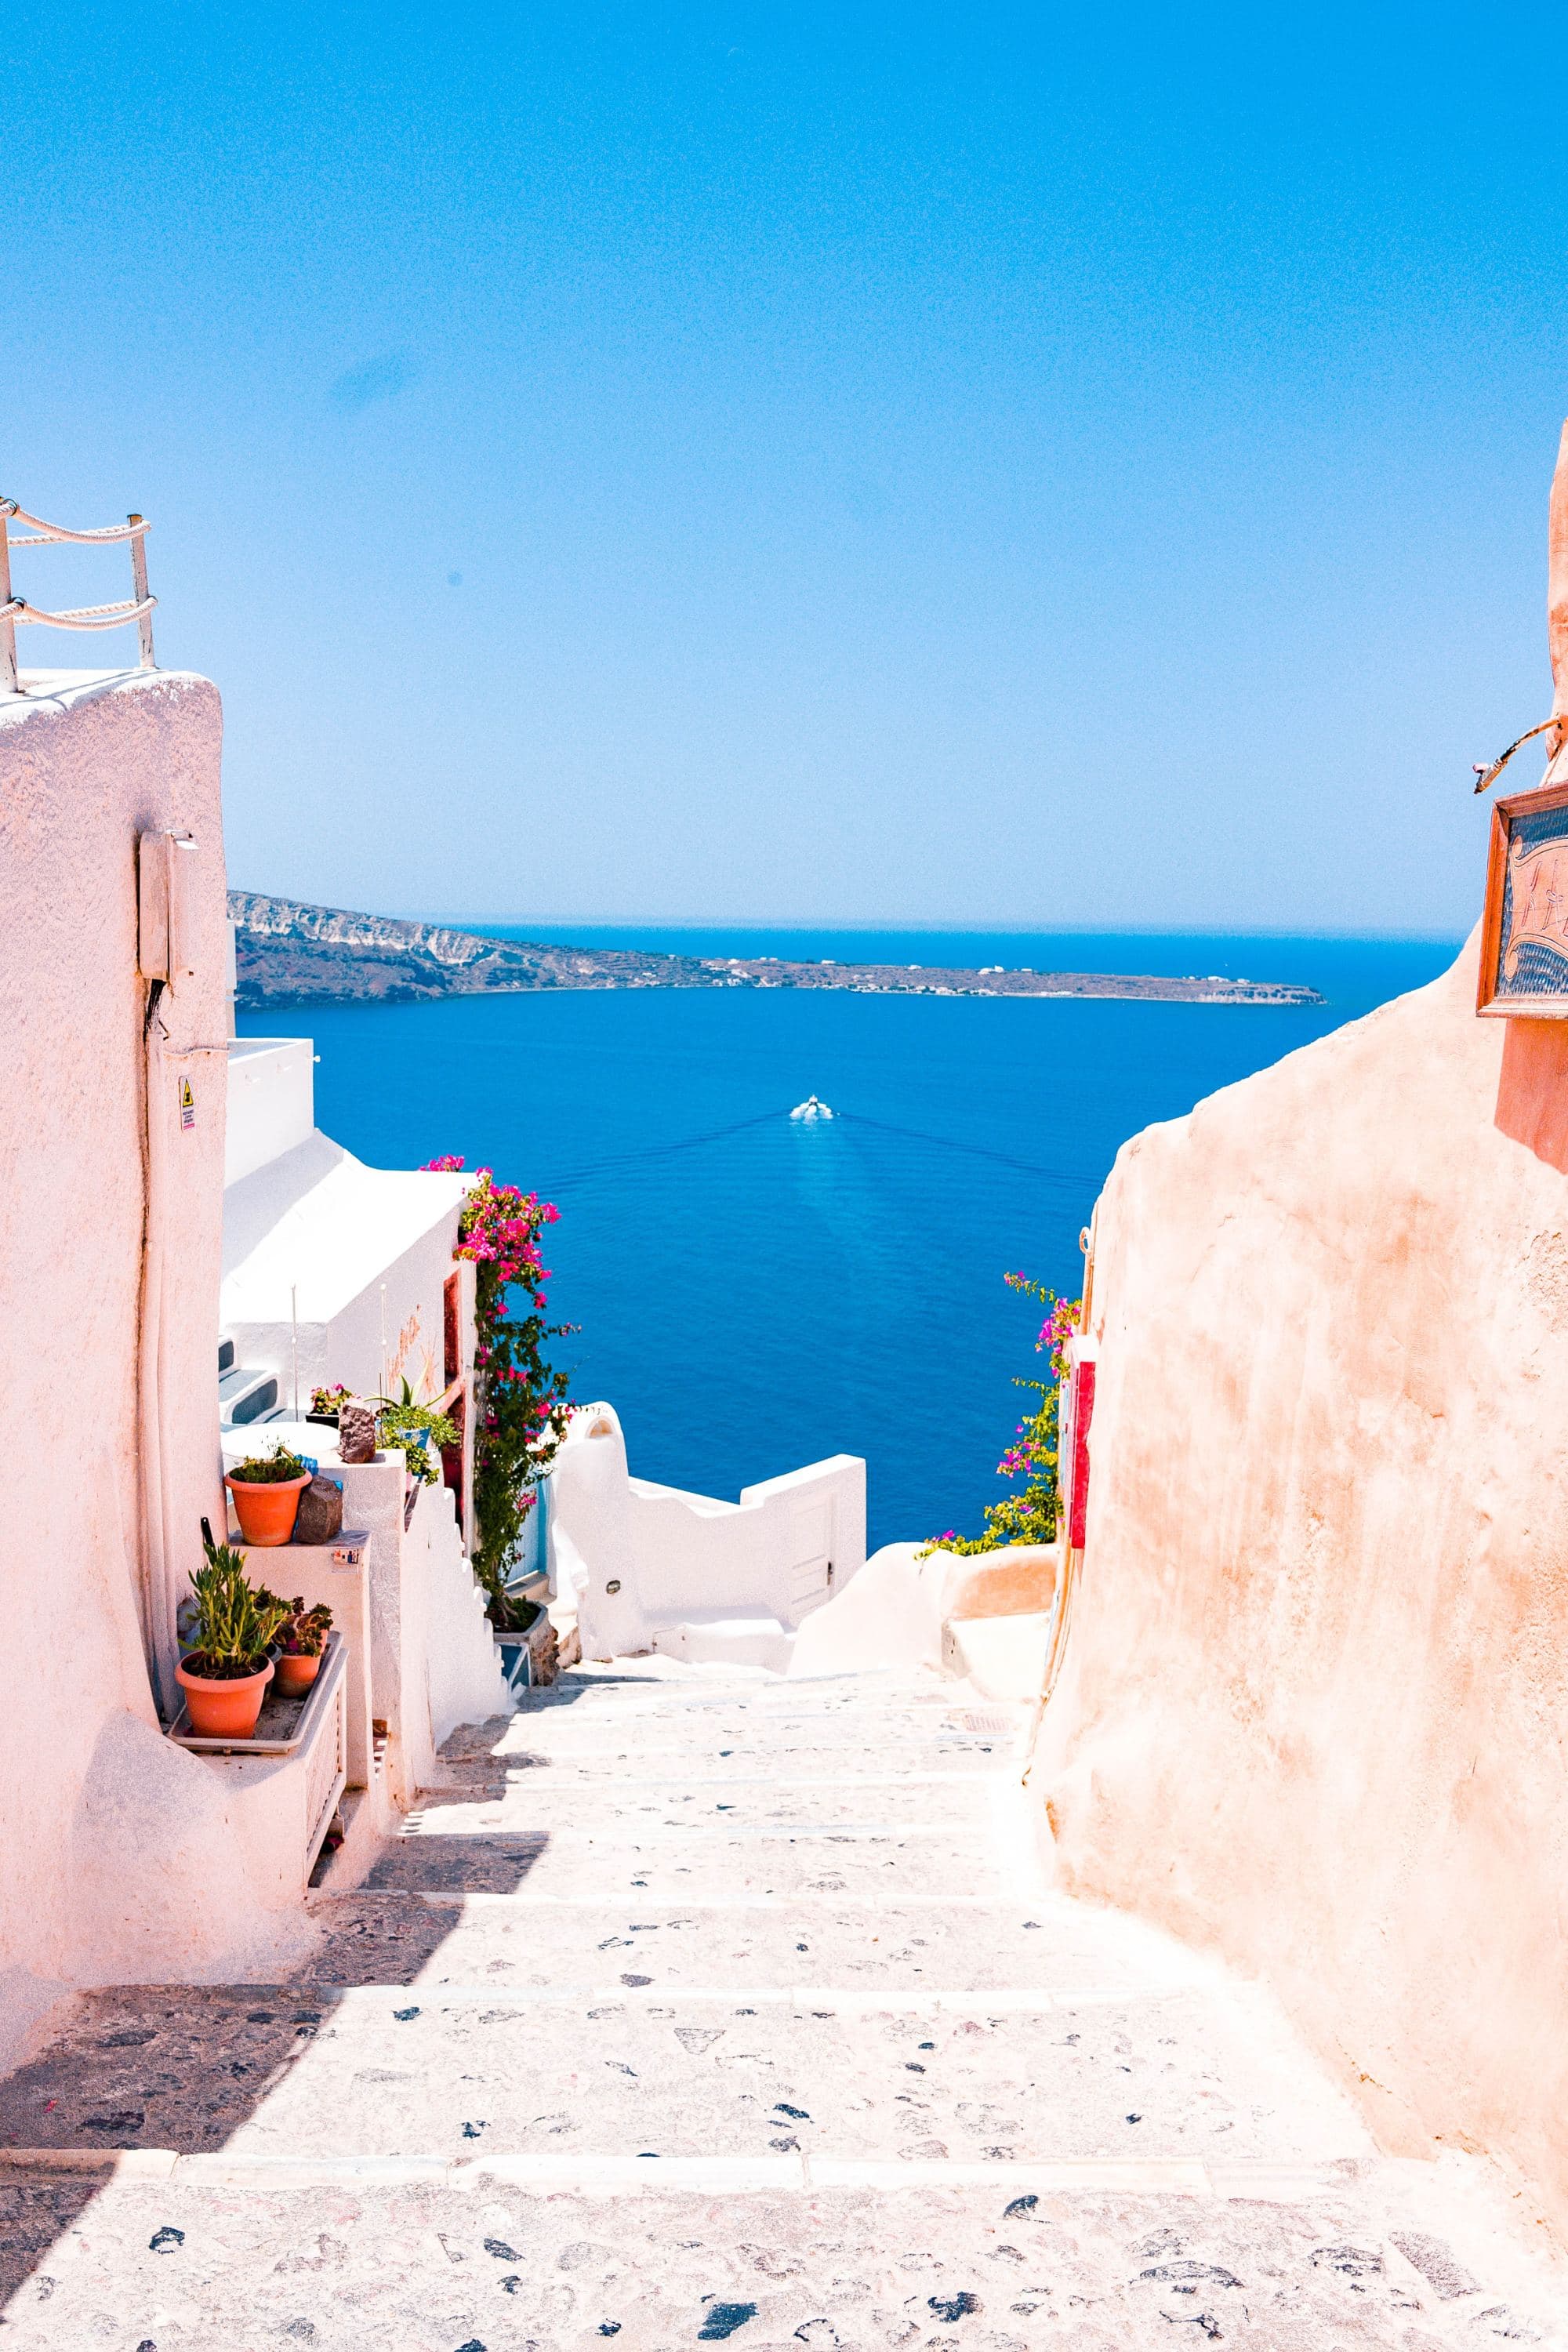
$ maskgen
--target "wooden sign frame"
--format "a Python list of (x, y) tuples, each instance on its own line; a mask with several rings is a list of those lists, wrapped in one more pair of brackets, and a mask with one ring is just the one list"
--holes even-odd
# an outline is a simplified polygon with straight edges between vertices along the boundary
[(1494, 804), (1480, 952), (1477, 1010), (1480, 1016), (1568, 1020), (1568, 782), (1510, 796)]

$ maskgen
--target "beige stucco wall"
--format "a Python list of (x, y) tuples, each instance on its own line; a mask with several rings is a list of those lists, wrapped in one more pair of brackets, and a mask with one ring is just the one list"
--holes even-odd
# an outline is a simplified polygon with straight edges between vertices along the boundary
[(197, 972), (164, 999), (171, 1087), (185, 1073), (195, 1095), (195, 1126), (184, 1131), (170, 1105), (166, 1425), (178, 1574), (199, 1556), (198, 1517), (218, 1514), (216, 1352), (224, 1146), (222, 1053), (226, 1025), (225, 898), (219, 789), (221, 711), (216, 688), (191, 676), (132, 677), (0, 704), (0, 1323), (5, 1350), (5, 1475), (0, 1481), (0, 1608), (8, 1663), (0, 1723), (0, 2045), (58, 1983), (195, 1971), (244, 1937), (248, 1906), (211, 1770), (159, 1737), (145, 1663), (138, 1366), (144, 1197), (143, 986), (137, 975), (136, 835), (143, 828), (184, 828), (196, 835), (186, 890)]
[(1474, 940), (1448, 975), (1127, 1144), (1100, 1203), (1090, 1318), (1100, 1348), (1087, 1544), (1062, 1681), (1045, 1718), (1036, 1776), (1067, 1884), (1137, 1910), (1272, 1981), (1392, 2149), (1429, 2153), (1435, 2142), (1494, 2151), (1537, 2182), (1568, 2219), (1568, 1025), (1477, 1020)]

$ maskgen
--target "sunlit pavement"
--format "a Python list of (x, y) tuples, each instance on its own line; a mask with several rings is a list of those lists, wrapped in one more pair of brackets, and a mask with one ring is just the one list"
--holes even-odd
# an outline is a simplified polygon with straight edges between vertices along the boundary
[(930, 2345), (1115, 2352), (1211, 2340), (1278, 2352), (1568, 2343), (1556, 2330), (1568, 2292), (1521, 2238), (1530, 2218), (1483, 2162), (1390, 2160), (1266, 2000), (1134, 1923), (1050, 1894), (1039, 1881), (1017, 1761), (1023, 1718), (944, 1683), (871, 1675), (799, 1684), (634, 1663), (570, 1675), (507, 1723), (463, 1731), (447, 1747), (452, 1785), (432, 1794), (361, 1891), (318, 1899), (322, 1941), (308, 1973), (286, 1986), (124, 1989), (91, 1996), (58, 2043), (0, 2088), (5, 2345), (215, 2352), (304, 2345), (384, 2352), (523, 2352), (734, 2342), (745, 2352)]

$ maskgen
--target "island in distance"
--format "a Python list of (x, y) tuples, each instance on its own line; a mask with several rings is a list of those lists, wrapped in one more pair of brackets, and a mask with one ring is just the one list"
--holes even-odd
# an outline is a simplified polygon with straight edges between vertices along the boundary
[(1324, 1001), (1311, 987), (1209, 976), (1172, 977), (936, 967), (690, 956), (631, 949), (579, 948), (500, 939), (441, 926), (331, 908), (243, 891), (230, 891), (227, 908), (236, 927), (237, 1003), (241, 1011), (289, 1002), (427, 999), (456, 994), (573, 988), (829, 988), (866, 992), (1134, 999), (1232, 1004), (1313, 1005)]

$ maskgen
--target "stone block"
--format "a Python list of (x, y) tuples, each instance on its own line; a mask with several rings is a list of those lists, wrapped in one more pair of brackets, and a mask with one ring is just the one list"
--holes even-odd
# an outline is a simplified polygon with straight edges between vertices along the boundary
[(339, 1456), (345, 1465), (368, 1464), (374, 1460), (377, 1450), (377, 1416), (375, 1407), (358, 1397), (343, 1400), (339, 1412)]
[(292, 1540), (295, 1545), (321, 1545), (334, 1541), (342, 1532), (343, 1509), (342, 1483), (323, 1475), (317, 1475), (300, 1496)]

